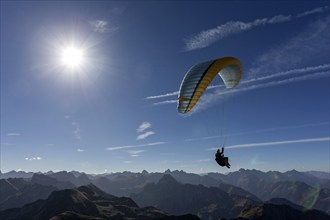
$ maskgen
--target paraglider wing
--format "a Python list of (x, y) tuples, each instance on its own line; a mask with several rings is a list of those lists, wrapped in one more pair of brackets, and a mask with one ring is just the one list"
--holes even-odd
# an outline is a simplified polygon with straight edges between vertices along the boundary
[(239, 82), (241, 78), (242, 70), (241, 62), (237, 59), (232, 57), (227, 57), (200, 63), (196, 65), (189, 69), (184, 78), (181, 84), (178, 99), (178, 106), (177, 108), (180, 113), (187, 113), (195, 106), (199, 99), (211, 82), (216, 75), (219, 74), (225, 84), (226, 88), (232, 88), (236, 86)]

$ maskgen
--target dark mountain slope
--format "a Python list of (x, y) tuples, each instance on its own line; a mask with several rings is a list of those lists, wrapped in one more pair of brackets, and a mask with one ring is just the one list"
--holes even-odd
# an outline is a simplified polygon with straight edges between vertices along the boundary
[(8, 179), (0, 179), (0, 211), (6, 209), (20, 207), (24, 205), (35, 201), (39, 199), (45, 199), (49, 196), (51, 192), (57, 189), (56, 187), (52, 186), (48, 186), (42, 185), (35, 183), (28, 182), (21, 178), (12, 178)]
[(308, 220), (329, 220), (330, 216), (322, 212), (315, 210), (311, 210), (304, 212), (293, 208), (287, 205), (264, 204), (261, 205), (253, 206), (248, 207), (241, 212), (238, 218), (233, 219), (236, 220), (243, 220), (247, 219), (252, 220)]
[[(58, 220), (63, 219), (131, 219), (157, 219), (163, 217), (170, 217), (165, 219), (170, 219), (171, 216), (168, 216), (160, 210), (152, 207), (139, 208), (134, 201), (126, 197), (116, 197), (105, 193), (93, 185), (89, 185), (73, 189), (67, 189), (53, 192), (46, 200), (39, 200), (33, 203), (28, 204), (21, 208), (10, 209), (0, 212), (0, 218), (8, 220), (21, 219), (54, 219)], [(178, 219), (187, 219), (185, 215), (181, 217), (174, 217)]]

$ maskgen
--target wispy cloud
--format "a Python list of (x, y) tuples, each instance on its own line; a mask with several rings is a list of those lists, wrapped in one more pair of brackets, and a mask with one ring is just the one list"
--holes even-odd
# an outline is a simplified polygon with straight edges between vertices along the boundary
[(25, 160), (30, 161), (42, 160), (42, 158), (40, 157), (29, 157), (31, 158), (27, 157), (26, 156)]
[[(188, 51), (199, 49), (207, 47), (216, 42), (222, 39), (231, 35), (250, 30), (255, 27), (264, 26), (271, 24), (275, 24), (279, 23), (288, 22), (292, 20), (293, 15), (284, 15), (280, 14), (269, 18), (263, 18), (255, 19), (254, 21), (250, 22), (234, 21), (230, 21), (224, 24), (222, 24), (212, 29), (204, 30), (199, 33), (188, 38), (184, 39), (185, 46), (185, 50)], [(323, 12), (327, 10), (327, 6), (322, 8), (318, 8), (298, 14), (295, 18), (299, 18), (308, 15)]]
[(72, 125), (74, 128), (73, 132), (76, 139), (81, 140), (81, 132), (80, 127), (76, 122), (72, 122)]
[(77, 152), (81, 153), (85, 151), (84, 149), (79, 148), (78, 147)]
[[(139, 133), (141, 133), (143, 134), (139, 134), (136, 139), (137, 140), (143, 140), (152, 135), (156, 133), (152, 131), (145, 131), (151, 127), (151, 123), (146, 121), (142, 123), (141, 123), (139, 127), (135, 130)], [(143, 133), (141, 132), (145, 132)]]
[(209, 158), (205, 159), (200, 159), (196, 161), (198, 162), (208, 162), (212, 160)]
[[(280, 141), (264, 142), (256, 143), (242, 144), (227, 146), (226, 149), (244, 148), (259, 147), (271, 146), (278, 145), (283, 145), (301, 143), (320, 142), (328, 142), (330, 141), (330, 137), (322, 137), (318, 138), (310, 138), (306, 139), (288, 140)], [(210, 148), (207, 150), (217, 150), (217, 148)]]
[(152, 143), (143, 144), (137, 145), (127, 145), (119, 146), (109, 147), (104, 150), (106, 150), (111, 151), (116, 150), (129, 149), (131, 148), (146, 147), (160, 145), (162, 145), (166, 143), (164, 142), (154, 142)]
[(145, 150), (129, 150), (131, 151), (126, 151), (133, 157), (139, 157), (141, 153), (145, 152)]
[(234, 21), (230, 21), (224, 24), (220, 25), (215, 28), (202, 31), (199, 33), (191, 37), (184, 40), (185, 44), (185, 50), (188, 51), (199, 49), (207, 47), (216, 42), (224, 38), (234, 34), (249, 30), (255, 27), (270, 24), (278, 23), (287, 21), (291, 19), (291, 16), (278, 15), (271, 18), (267, 18), (257, 19), (251, 22)]
[(138, 135), (136, 139), (138, 140), (142, 140), (156, 133), (152, 131), (148, 131), (142, 134)]
[(19, 133), (7, 133), (6, 136), (21, 136), (21, 134)]
[(140, 133), (147, 129), (151, 127), (151, 123), (146, 121), (147, 122), (144, 122), (140, 125), (139, 126), (137, 129), (137, 132)]
[(74, 136), (77, 140), (81, 140), (82, 139), (81, 135), (81, 131), (80, 127), (78, 123), (72, 120), (69, 119), (72, 119), (72, 117), (68, 115), (66, 115), (64, 116), (66, 120), (71, 120), (69, 122), (73, 128), (73, 131), (72, 131), (74, 135)]
[(286, 16), (281, 14), (276, 16), (275, 16), (269, 19), (268, 19), (267, 23), (272, 24), (280, 23), (290, 21), (292, 16), (290, 15)]
[(330, 33), (330, 19), (328, 15), (319, 19), (307, 25), (305, 29), (290, 39), (265, 51), (262, 55), (258, 56), (252, 64), (250, 69), (244, 74), (247, 76), (254, 77), (256, 76), (267, 75), (272, 72), (276, 72), (283, 71), (283, 69), (294, 68), (305, 63), (310, 62), (311, 58), (317, 59), (322, 57), (323, 59), (326, 58), (330, 59), (329, 55)]
[(306, 11), (295, 16), (298, 18), (314, 14), (318, 13), (322, 13), (328, 10), (328, 6), (323, 6), (325, 7), (320, 7), (312, 9), (313, 10)]
[(258, 165), (265, 164), (265, 162), (260, 160), (259, 157), (258, 153), (257, 156), (256, 154), (253, 158), (252, 157), (250, 161), (251, 165)]
[(91, 21), (90, 23), (92, 27), (94, 32), (105, 33), (114, 32), (118, 30), (120, 28), (116, 26), (110, 26), (108, 21), (104, 20), (94, 20), (96, 21)]
[(79, 125), (76, 125), (75, 130), (73, 131), (76, 138), (76, 139), (80, 140), (81, 138), (80, 132), (80, 128)]

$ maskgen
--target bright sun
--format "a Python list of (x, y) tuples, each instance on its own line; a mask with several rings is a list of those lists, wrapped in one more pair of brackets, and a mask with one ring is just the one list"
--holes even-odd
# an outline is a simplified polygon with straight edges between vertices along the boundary
[(63, 48), (61, 59), (62, 57), (62, 63), (66, 66), (72, 68), (79, 68), (83, 63), (83, 51), (80, 49), (73, 47), (68, 47), (64, 49)]

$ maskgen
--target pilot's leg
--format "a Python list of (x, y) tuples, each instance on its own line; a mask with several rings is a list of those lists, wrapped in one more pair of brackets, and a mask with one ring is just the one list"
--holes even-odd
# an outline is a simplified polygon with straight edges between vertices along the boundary
[(227, 156), (226, 158), (224, 158), (225, 163), (228, 168), (230, 168), (231, 165), (229, 164), (229, 160)]

